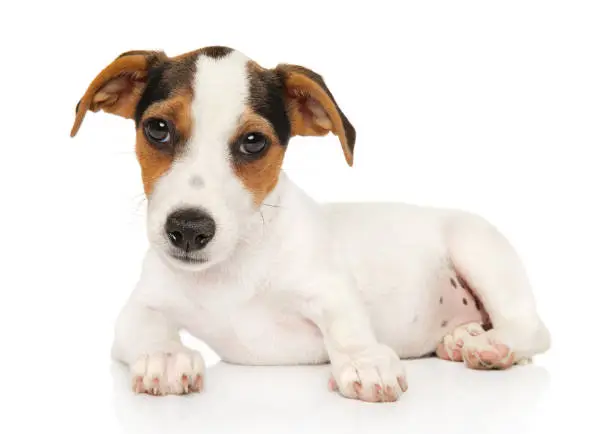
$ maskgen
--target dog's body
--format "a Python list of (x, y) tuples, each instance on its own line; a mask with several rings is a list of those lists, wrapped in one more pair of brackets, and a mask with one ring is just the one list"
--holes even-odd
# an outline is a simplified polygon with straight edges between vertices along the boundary
[[(182, 328), (206, 342), (223, 360), (243, 364), (298, 364), (331, 362), (333, 383), (344, 396), (373, 401), (395, 400), (407, 388), (399, 358), (418, 357), (434, 353), (450, 359), (462, 358), (474, 367), (508, 367), (549, 348), (549, 334), (538, 317), (527, 277), (512, 247), (493, 227), (479, 217), (459, 211), (424, 208), (401, 204), (316, 204), (279, 169), (287, 139), (292, 135), (321, 135), (331, 131), (340, 138), (347, 160), (351, 165), (355, 133), (319, 76), (299, 66), (266, 71), (236, 51), (214, 48), (171, 59), (151, 52), (134, 52), (121, 56), (93, 82), (77, 109), (76, 131), (86, 111), (100, 109), (136, 119), (138, 130), (137, 152), (143, 171), (143, 182), (149, 199), (148, 222), (151, 247), (144, 260), (140, 282), (118, 319), (112, 356), (132, 366), (135, 390), (154, 394), (181, 393), (202, 388), (202, 358), (181, 344), (178, 333)], [(172, 152), (167, 152), (160, 137), (174, 131)], [(160, 96), (159, 89), (173, 82), (175, 89)], [(465, 324), (484, 324), (480, 330)]]

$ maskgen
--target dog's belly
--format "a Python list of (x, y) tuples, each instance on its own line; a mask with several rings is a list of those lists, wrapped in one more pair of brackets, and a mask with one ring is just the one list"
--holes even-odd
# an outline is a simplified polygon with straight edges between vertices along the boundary
[[(312, 322), (265, 299), (254, 299), (235, 309), (219, 310), (215, 312), (199, 312), (186, 327), (191, 334), (203, 340), (226, 362), (249, 365), (281, 365), (326, 363), (329, 359), (320, 331)], [(465, 283), (449, 268), (442, 268), (423, 291), (395, 291), (390, 288), (378, 288), (370, 293), (385, 293), (382, 297), (367, 297), (366, 301), (375, 333), (380, 342), (388, 345), (396, 351), (401, 358), (414, 358), (431, 354), (442, 337), (458, 326), (470, 322), (486, 322), (480, 302), (464, 287)]]

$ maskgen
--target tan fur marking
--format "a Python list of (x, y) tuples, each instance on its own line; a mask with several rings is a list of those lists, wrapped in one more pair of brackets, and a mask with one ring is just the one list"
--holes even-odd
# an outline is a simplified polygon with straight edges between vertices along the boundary
[[(180, 141), (175, 144), (175, 154), (180, 153), (185, 143), (191, 135), (192, 124), (191, 113), (191, 108), (192, 96), (190, 90), (185, 89), (169, 99), (153, 104), (144, 114), (143, 119), (158, 117), (171, 121), (174, 125), (175, 129)], [(145, 193), (149, 197), (156, 181), (168, 171), (173, 161), (173, 155), (165, 153), (155, 148), (148, 143), (141, 128), (137, 130), (136, 149), (136, 154), (141, 167), (141, 175)]]
[(285, 152), (285, 147), (280, 144), (272, 126), (266, 119), (254, 113), (252, 110), (248, 109), (244, 114), (240, 125), (230, 143), (232, 143), (242, 135), (248, 132), (260, 132), (271, 140), (269, 148), (263, 157), (254, 161), (234, 164), (234, 171), (245, 187), (252, 193), (254, 204), (258, 207), (277, 184)]
[(136, 153), (138, 161), (141, 167), (141, 176), (145, 194), (148, 198), (152, 192), (153, 187), (156, 181), (169, 170), (173, 160), (173, 156), (161, 152), (153, 148), (146, 139), (141, 129), (137, 130), (136, 145)]

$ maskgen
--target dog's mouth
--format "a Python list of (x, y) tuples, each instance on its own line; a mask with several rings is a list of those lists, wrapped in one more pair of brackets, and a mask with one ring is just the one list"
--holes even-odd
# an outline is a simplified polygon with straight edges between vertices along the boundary
[(196, 265), (200, 265), (204, 264), (208, 262), (207, 258), (199, 257), (190, 255), (187, 253), (182, 254), (173, 252), (168, 255), (178, 261), (184, 264)]

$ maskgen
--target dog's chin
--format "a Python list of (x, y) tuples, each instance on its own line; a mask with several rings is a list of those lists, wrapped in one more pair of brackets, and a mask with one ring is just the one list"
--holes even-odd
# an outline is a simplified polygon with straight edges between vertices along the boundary
[(202, 271), (208, 268), (212, 263), (208, 258), (204, 256), (200, 256), (185, 254), (180, 254), (173, 252), (164, 252), (164, 256), (169, 263), (173, 268), (177, 268), (182, 270), (194, 272)]

